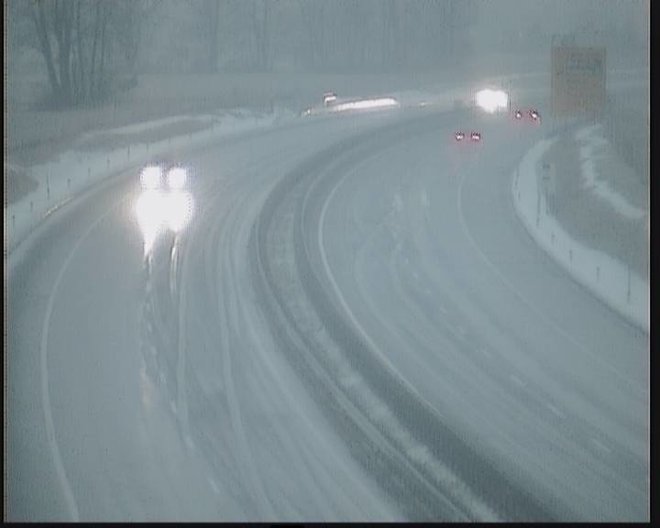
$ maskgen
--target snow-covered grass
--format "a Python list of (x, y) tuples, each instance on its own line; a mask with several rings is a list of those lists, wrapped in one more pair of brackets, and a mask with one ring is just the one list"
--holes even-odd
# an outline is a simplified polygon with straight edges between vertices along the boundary
[(628, 200), (614, 189), (605, 181), (597, 177), (597, 163), (603, 156), (603, 148), (608, 146), (609, 142), (602, 137), (602, 125), (593, 125), (581, 129), (575, 134), (575, 138), (582, 144), (580, 151), (581, 171), (585, 187), (590, 189), (598, 196), (607, 202), (620, 214), (628, 218), (635, 220), (642, 218), (647, 212), (631, 204)]
[[(442, 72), (429, 74), (391, 75), (361, 74), (258, 74), (179, 75), (147, 74), (139, 76), (137, 86), (129, 92), (118, 94), (104, 104), (95, 107), (74, 109), (64, 112), (38, 110), (33, 107), (35, 100), (47, 88), (46, 79), (37, 80), (33, 75), (21, 74), (8, 79), (7, 142), (10, 154), (51, 141), (60, 143), (63, 138), (72, 138), (91, 130), (126, 126), (138, 121), (150, 121), (190, 113), (209, 113), (219, 109), (249, 108), (261, 111), (270, 111), (274, 107), (284, 107), (298, 113), (308, 106), (320, 103), (322, 93), (331, 90), (345, 97), (387, 96), (393, 91), (420, 89), (451, 81), (452, 77)], [(33, 153), (27, 152), (29, 158)]]
[[(538, 244), (577, 281), (589, 289), (600, 299), (632, 323), (649, 333), (649, 284), (626, 265), (603, 252), (587, 248), (568, 234), (553, 216), (546, 213), (546, 203), (539, 182), (541, 158), (558, 138), (540, 140), (523, 158), (513, 177), (512, 188), (515, 208), (519, 217), (529, 233)], [(582, 171), (593, 171), (595, 166), (582, 159)], [(581, 137), (589, 133), (585, 131)]]
[[(228, 114), (200, 116), (196, 118), (207, 125), (196, 133), (187, 133), (150, 143), (138, 143), (109, 150), (103, 149), (90, 151), (68, 150), (48, 162), (30, 167), (30, 177), (37, 182), (37, 187), (16, 201), (5, 206), (5, 248), (9, 253), (24, 239), (52, 212), (65, 204), (83, 191), (121, 172), (144, 163), (156, 156), (162, 155), (174, 149), (189, 148), (205, 145), (226, 137), (262, 127), (266, 127), (292, 116), (284, 110), (271, 113), (244, 113), (238, 116)], [(157, 128), (163, 125), (163, 119), (155, 122), (136, 125), (132, 130), (144, 132), (150, 128)], [(185, 116), (178, 119), (193, 119)], [(116, 132), (105, 130), (105, 134)], [(166, 124), (171, 124), (172, 120), (168, 119)]]

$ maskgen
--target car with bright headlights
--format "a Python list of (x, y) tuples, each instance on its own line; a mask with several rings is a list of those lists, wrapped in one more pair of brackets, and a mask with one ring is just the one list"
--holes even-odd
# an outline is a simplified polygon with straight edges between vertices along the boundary
[(474, 105), (487, 113), (492, 114), (505, 112), (509, 110), (510, 105), (508, 93), (502, 89), (490, 88), (485, 88), (476, 92), (474, 98)]
[(151, 163), (146, 165), (141, 169), (139, 177), (141, 186), (143, 190), (168, 190), (177, 191), (185, 189), (188, 183), (188, 170), (183, 166), (166, 162), (160, 163)]

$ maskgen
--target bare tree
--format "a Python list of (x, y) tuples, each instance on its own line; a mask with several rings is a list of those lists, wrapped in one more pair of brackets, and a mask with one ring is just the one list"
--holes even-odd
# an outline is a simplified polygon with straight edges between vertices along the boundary
[(399, 64), (399, 52), (398, 45), (401, 40), (400, 31), (400, 27), (399, 4), (394, 0), (384, 0), (382, 7), (382, 24), (383, 31), (381, 39), (382, 41), (382, 65), (385, 69), (389, 69), (395, 64)]
[(207, 0), (207, 13), (208, 27), (207, 31), (208, 61), (208, 71), (212, 73), (216, 73), (218, 69), (219, 39), (219, 0)]
[[(109, 81), (121, 70), (135, 76), (134, 68), (140, 39), (141, 25), (152, 4), (148, 1), (116, 0), (32, 0), (26, 14), (31, 19), (39, 44), (39, 50), (43, 56), (54, 101), (58, 105), (68, 106), (90, 101), (97, 101), (109, 93), (114, 87)], [(110, 65), (112, 72), (107, 69)]]
[(271, 17), (271, 2), (268, 0), (253, 0), (250, 4), (250, 17), (256, 50), (257, 65), (261, 71), (267, 71), (271, 69), (271, 55), (270, 51), (271, 37), (270, 33)]
[(370, 18), (370, 5), (363, 0), (340, 0), (335, 3), (336, 16), (334, 17), (338, 27), (336, 31), (339, 34), (341, 55), (339, 59), (349, 68), (353, 70), (364, 67), (365, 65), (367, 42), (367, 24)]
[(115, 57), (130, 76), (135, 75), (135, 68), (143, 27), (143, 23), (153, 12), (155, 8), (155, 3), (143, 0), (139, 1), (131, 0), (113, 0), (113, 5), (109, 13), (109, 22), (113, 33), (112, 44), (116, 49)]
[(56, 5), (51, 2), (47, 5), (43, 0), (39, 1), (34, 0), (32, 4), (31, 9), (29, 13), (34, 23), (35, 29), (40, 45), (40, 50), (44, 58), (46, 64), (48, 76), (55, 99), (59, 102), (63, 101), (62, 87), (55, 66), (55, 61), (51, 44), (51, 24), (46, 15), (55, 9)]

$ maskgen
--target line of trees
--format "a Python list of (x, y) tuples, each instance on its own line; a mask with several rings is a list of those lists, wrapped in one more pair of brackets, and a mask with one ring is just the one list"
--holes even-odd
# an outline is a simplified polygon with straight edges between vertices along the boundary
[[(150, 25), (150, 37), (145, 40), (164, 43), (145, 50), (145, 69), (165, 69), (201, 73), (221, 70), (272, 71), (280, 69), (285, 62), (289, 69), (321, 71), (380, 71), (407, 68), (429, 67), (439, 64), (451, 54), (459, 55), (469, 52), (469, 29), (477, 20), (478, 0), (161, 0), (158, 22)], [(166, 43), (162, 35), (170, 36)]]
[(9, 16), (29, 19), (30, 23), (26, 26), (27, 32), (20, 36), (24, 43), (36, 47), (42, 56), (52, 95), (52, 102), (59, 106), (71, 106), (100, 100), (116, 89), (129, 86), (135, 83), (135, 68), (138, 55), (142, 23), (154, 5), (152, 1), (113, 0), (13, 0)]
[(476, 0), (9, 0), (9, 22), (21, 43), (39, 51), (54, 103), (65, 107), (97, 102), (114, 92), (135, 85), (137, 71), (156, 71), (214, 73), (220, 70), (275, 71), (285, 62), (289, 68), (316, 71), (380, 71), (431, 66), (447, 55), (464, 52), (466, 48), (466, 31), (476, 19)]
[[(137, 72), (214, 73), (221, 71), (268, 71), (364, 72), (421, 70), (442, 67), (461, 60), (471, 53), (474, 41), (489, 41), (481, 31), (494, 35), (494, 45), (516, 51), (533, 48), (544, 51), (554, 26), (581, 31), (581, 23), (610, 47), (644, 44), (644, 15), (648, 0), (628, 0), (624, 2), (589, 0), (575, 4), (567, 0), (546, 0), (520, 14), (515, 10), (530, 4), (513, 1), (486, 3), (481, 0), (6, 0), (5, 8), (14, 50), (17, 43), (36, 49), (43, 58), (43, 70), (51, 89), (53, 102), (63, 106), (79, 105), (101, 100), (114, 92), (135, 85)], [(570, 8), (566, 15), (556, 13)]]

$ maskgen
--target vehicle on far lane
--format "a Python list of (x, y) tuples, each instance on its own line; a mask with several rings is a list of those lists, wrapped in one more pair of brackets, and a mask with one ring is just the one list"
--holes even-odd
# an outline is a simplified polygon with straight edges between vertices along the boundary
[(524, 110), (520, 108), (517, 108), (514, 113), (514, 118), (519, 121), (524, 121), (527, 116), (528, 120), (537, 123), (541, 123), (541, 118), (540, 114), (537, 109), (531, 108)]
[[(470, 141), (477, 142), (481, 141), (482, 137), (482, 133), (474, 130), (470, 132), (469, 137)], [(461, 131), (454, 132), (454, 137), (457, 142), (461, 142), (465, 140), (467, 136), (465, 132)]]

